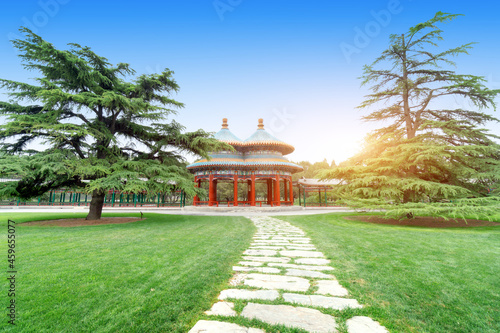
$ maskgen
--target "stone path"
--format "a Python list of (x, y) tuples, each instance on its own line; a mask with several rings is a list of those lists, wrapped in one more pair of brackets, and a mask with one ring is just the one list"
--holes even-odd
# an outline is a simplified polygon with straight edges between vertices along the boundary
[[(284, 221), (269, 217), (251, 217), (258, 230), (254, 237), (250, 248), (243, 253), (243, 259), (233, 269), (236, 273), (229, 282), (233, 288), (221, 291), (219, 299), (206, 314), (217, 317), (213, 320), (200, 320), (188, 333), (266, 333), (262, 329), (247, 327), (223, 321), (226, 318), (238, 316), (249, 319), (255, 319), (271, 325), (282, 325), (292, 328), (299, 328), (308, 332), (329, 333), (338, 332), (339, 322), (335, 317), (321, 312), (321, 309), (345, 310), (351, 308), (362, 308), (358, 301), (349, 297), (348, 291), (340, 285), (333, 274), (334, 268), (327, 266), (330, 262), (314, 246), (302, 230)], [(348, 333), (388, 333), (387, 329), (369, 317), (355, 316), (344, 322)], [(244, 300), (248, 302), (240, 313), (235, 312), (233, 300)]]

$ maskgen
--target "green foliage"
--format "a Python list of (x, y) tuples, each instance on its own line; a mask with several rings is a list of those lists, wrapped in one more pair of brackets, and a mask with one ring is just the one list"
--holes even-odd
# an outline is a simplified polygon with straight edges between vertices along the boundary
[[(458, 74), (449, 69), (456, 64), (449, 57), (465, 54), (471, 48), (471, 44), (433, 53), (432, 48), (438, 46), (442, 31), (436, 25), (453, 19), (458, 16), (439, 12), (432, 19), (409, 29), (408, 33), (390, 36), (390, 45), (374, 63), (364, 67), (363, 85), (370, 84), (371, 92), (359, 108), (376, 108), (362, 119), (366, 121), (385, 121), (388, 125), (374, 131), (367, 136), (363, 152), (352, 158), (340, 168), (323, 171), (320, 176), (324, 178), (335, 178), (343, 180), (343, 186), (339, 186), (338, 193), (345, 201), (362, 203), (369, 208), (388, 208), (388, 216), (410, 217), (424, 213), (442, 214), (454, 212), (459, 215), (476, 212), (471, 200), (458, 200), (452, 205), (440, 208), (434, 203), (451, 199), (480, 198), (489, 194), (496, 187), (500, 177), (500, 145), (495, 141), (500, 138), (481, 128), (487, 122), (499, 120), (494, 117), (476, 110), (449, 107), (450, 98), (459, 98), (478, 109), (496, 108), (494, 101), (500, 90), (491, 90), (484, 86), (485, 79), (479, 76)], [(498, 201), (488, 200), (480, 203), (489, 203), (498, 208)], [(416, 207), (409, 203), (420, 203)]]
[(297, 164), (303, 167), (303, 171), (299, 172), (296, 173), (292, 175), (292, 179), (295, 181), (301, 178), (316, 178), (319, 171), (322, 170), (329, 169), (329, 168), (333, 169), (337, 166), (333, 160), (330, 166), (325, 158), (324, 160), (320, 162), (316, 162), (312, 163), (308, 161), (294, 162)]
[[(180, 153), (188, 153), (208, 158), (208, 152), (222, 149), (231, 150), (229, 146), (211, 138), (211, 134), (201, 130), (186, 133), (183, 126), (167, 117), (176, 112), (171, 108), (180, 108), (184, 105), (169, 97), (180, 88), (173, 78), (173, 72), (168, 69), (159, 74), (141, 75), (129, 82), (125, 78), (135, 74), (128, 64), (120, 63), (114, 66), (105, 58), (97, 55), (89, 47), (71, 44), (69, 50), (60, 50), (26, 28), (21, 28), (26, 38), (13, 41), (14, 46), (18, 49), (25, 69), (41, 74), (33, 84), (0, 79), (0, 86), (9, 90), (10, 102), (0, 101), (0, 114), (8, 119), (6, 124), (0, 126), (1, 151), (0, 162), (0, 174), (21, 177), (21, 181), (1, 184), (0, 195), (18, 196), (24, 199), (37, 196), (51, 189), (61, 187), (80, 187), (96, 196), (103, 196), (105, 190), (115, 189), (136, 193), (146, 190), (151, 193), (168, 191), (174, 188), (183, 190), (189, 195), (194, 195), (198, 190), (194, 188), (191, 175), (185, 170), (185, 161)], [(28, 149), (34, 144), (41, 144), (46, 148), (43, 152)]]

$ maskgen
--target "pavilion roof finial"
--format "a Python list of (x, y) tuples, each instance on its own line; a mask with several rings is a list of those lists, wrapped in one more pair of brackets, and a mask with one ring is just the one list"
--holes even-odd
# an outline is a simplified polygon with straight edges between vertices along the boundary
[(264, 119), (260, 118), (258, 120), (258, 129), (264, 129), (264, 125), (263, 120)]
[(227, 118), (223, 118), (222, 121), (223, 121), (222, 125), (222, 129), (228, 129)]

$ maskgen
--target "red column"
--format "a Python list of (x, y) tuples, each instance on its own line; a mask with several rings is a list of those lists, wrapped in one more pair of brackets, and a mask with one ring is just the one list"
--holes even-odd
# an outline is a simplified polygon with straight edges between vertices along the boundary
[(274, 197), (274, 201), (275, 201), (277, 206), (280, 206), (281, 197), (280, 192), (280, 176), (278, 175), (276, 175), (275, 186)]
[(218, 203), (217, 194), (217, 179), (215, 179), (214, 182), (214, 203)]
[[(198, 196), (196, 194), (193, 199), (193, 206), (196, 206), (196, 204), (199, 200)], [(200, 187), (200, 180), (197, 179), (197, 177), (195, 177), (195, 187)]]
[(289, 180), (290, 184), (290, 192), (289, 194), (291, 203), (293, 206), (294, 201), (293, 192), (293, 182), (291, 176)]
[(235, 175), (233, 181), (234, 185), (233, 192), (233, 198), (234, 202), (233, 204), (234, 206), (238, 206), (238, 175)]
[(246, 201), (249, 202), (250, 202), (251, 196), (251, 180), (247, 180), (247, 196)]
[(251, 192), (250, 204), (251, 206), (255, 206), (256, 205), (255, 200), (255, 183), (256, 177), (255, 179), (255, 174), (252, 174), (251, 177), (251, 189), (250, 194)]
[(213, 174), (210, 174), (209, 177), (209, 206), (212, 206), (214, 201), (214, 179)]
[(288, 201), (288, 196), (287, 185), (287, 181), (286, 177), (283, 181), (284, 187), (284, 201)]
[(267, 179), (267, 203), (268, 205), (272, 205), (272, 181), (271, 179)]

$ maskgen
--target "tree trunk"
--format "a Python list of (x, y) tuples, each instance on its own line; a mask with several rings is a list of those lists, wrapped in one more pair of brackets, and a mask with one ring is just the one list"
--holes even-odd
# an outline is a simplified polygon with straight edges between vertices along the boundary
[(409, 99), (410, 94), (409, 93), (409, 87), (408, 82), (409, 80), (408, 75), (408, 71), (407, 56), (406, 49), (407, 47), (405, 43), (404, 34), (402, 36), (402, 63), (403, 75), (402, 79), (403, 83), (403, 108), (405, 125), (406, 125), (407, 138), (410, 139), (415, 137), (415, 130), (410, 110)]
[[(413, 194), (414, 194), (412, 190), (405, 190), (403, 194), (403, 203), (413, 202)], [(406, 218), (409, 219), (413, 219), (414, 217), (414, 216), (413, 212), (410, 212), (406, 214)]]
[(92, 193), (92, 198), (90, 204), (89, 214), (87, 215), (86, 220), (98, 220), (101, 218), (104, 201), (105, 194), (103, 191), (95, 190)]

